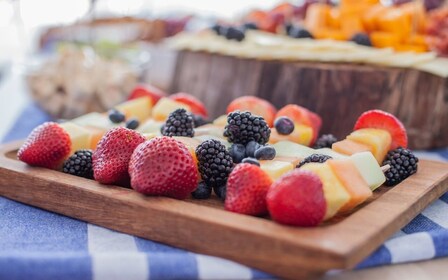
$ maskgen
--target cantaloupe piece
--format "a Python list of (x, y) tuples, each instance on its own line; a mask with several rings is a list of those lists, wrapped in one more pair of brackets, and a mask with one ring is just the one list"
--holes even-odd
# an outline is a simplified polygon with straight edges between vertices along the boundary
[(351, 210), (363, 202), (373, 194), (369, 187), (367, 183), (359, 172), (354, 163), (349, 159), (343, 159), (341, 160), (328, 160), (327, 162), (336, 176), (345, 188), (350, 195), (350, 199), (338, 212), (346, 212)]
[(84, 128), (89, 131), (91, 136), (90, 139), (90, 149), (95, 150), (97, 146), (97, 145), (103, 136), (106, 134), (107, 130), (100, 129), (95, 127), (91, 127), (89, 126)]
[(331, 8), (330, 13), (328, 13), (328, 17), (326, 21), (326, 26), (333, 29), (340, 29), (341, 27), (341, 16), (340, 9), (336, 7), (332, 7), (334, 8)]
[(300, 169), (304, 170), (308, 170), (316, 174), (321, 180), (323, 184), (324, 195), (327, 203), (327, 208), (326, 213), (324, 219), (326, 220), (331, 218), (342, 208), (349, 202), (351, 198), (349, 194), (345, 188), (336, 176), (330, 167), (327, 163), (310, 163), (303, 165)]
[(296, 167), (292, 163), (283, 161), (273, 160), (261, 160), (260, 163), (260, 168), (268, 174), (270, 178), (274, 181), (281, 177), (284, 174), (294, 169)]
[(387, 10), (377, 18), (376, 23), (379, 30), (392, 33), (399, 38), (400, 41), (403, 40), (411, 34), (412, 28), (407, 15), (403, 11), (398, 8), (390, 8)]
[(414, 32), (418, 32), (423, 33), (426, 31), (427, 19), (427, 15), (426, 10), (424, 6), (423, 1), (414, 1), (407, 3), (403, 4), (398, 7), (407, 18), (408, 21), (411, 27), (411, 28), (415, 28)]
[(312, 140), (313, 136), (313, 131), (312, 127), (300, 124), (295, 124), (295, 126), (294, 130), (291, 134), (287, 135), (280, 135), (275, 128), (271, 128), (271, 132), (269, 142), (270, 144), (274, 144), (281, 141), (289, 141), (297, 143), (302, 145), (309, 146)]
[(316, 39), (330, 39), (344, 41), (349, 39), (349, 38), (342, 30), (329, 28), (325, 27), (321, 27), (323, 28), (316, 28), (316, 29), (312, 31), (313, 35)]
[(152, 103), (152, 99), (146, 96), (145, 96), (143, 97), (142, 97), (130, 100), (116, 106), (115, 105), (115, 109), (116, 109), (123, 113), (126, 117), (126, 119), (135, 118), (141, 123), (143, 122), (150, 117), (152, 108), (153, 107)]
[(359, 15), (352, 15), (350, 16), (343, 17), (342, 16), (340, 26), (341, 24), (341, 29), (343, 33), (346, 38), (350, 38), (357, 33), (364, 33), (365, 31), (361, 18)]
[(423, 45), (409, 44), (399, 44), (394, 46), (394, 50), (400, 52), (412, 52), (421, 53), (426, 52), (428, 51), (428, 47)]
[(327, 19), (329, 18), (331, 10), (331, 6), (321, 3), (314, 3), (308, 7), (304, 23), (305, 27), (313, 33), (318, 29), (327, 27), (328, 25)]
[(389, 132), (382, 129), (366, 128), (363, 129), (355, 130), (351, 134), (347, 136), (347, 139), (360, 143), (367, 145), (372, 149), (372, 153), (377, 160), (380, 165), (385, 157), (391, 146), (392, 138)]
[(377, 24), (376, 22), (379, 16), (383, 13), (389, 8), (381, 4), (377, 4), (370, 7), (361, 17), (363, 25), (366, 31), (371, 32), (378, 30)]
[(401, 38), (395, 34), (390, 32), (379, 31), (375, 31), (370, 34), (370, 38), (373, 46), (379, 48), (395, 47), (396, 46), (400, 44), (401, 40)]
[(344, 140), (333, 143), (332, 148), (333, 151), (346, 155), (351, 155), (356, 153), (368, 151), (371, 152), (372, 150), (369, 146), (362, 143), (356, 142), (348, 139), (344, 139)]

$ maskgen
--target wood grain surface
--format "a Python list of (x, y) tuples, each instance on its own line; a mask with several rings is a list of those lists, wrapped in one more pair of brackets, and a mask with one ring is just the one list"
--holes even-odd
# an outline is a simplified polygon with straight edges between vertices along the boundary
[(425, 149), (437, 147), (446, 147), (448, 143), (448, 80), (434, 75), (416, 70), (356, 64), (298, 62), (260, 61), (199, 52), (181, 51), (178, 56), (176, 69), (172, 84), (171, 92), (185, 91), (192, 94), (203, 100), (213, 117), (224, 114), (226, 107), (234, 98), (244, 95), (254, 95), (270, 100), (278, 109), (289, 103), (298, 104), (318, 113), (323, 119), (322, 133), (332, 133), (342, 139), (351, 132), (357, 118), (365, 111), (371, 109), (383, 109), (395, 115), (402, 120), (408, 131), (411, 149)]
[(316, 277), (331, 269), (350, 269), (370, 254), (389, 237), (413, 218), (434, 200), (448, 190), (448, 164), (421, 160), (418, 173), (393, 188), (382, 187), (373, 198), (350, 214), (337, 217), (317, 228), (295, 228), (277, 224), (265, 217), (261, 218), (242, 215), (224, 211), (222, 203), (215, 199), (200, 201), (189, 199), (182, 201), (161, 197), (146, 197), (132, 190), (116, 186), (102, 185), (94, 181), (76, 177), (53, 170), (28, 166), (16, 159), (16, 152), (21, 143), (17, 142), (0, 147), (0, 195), (18, 201), (115, 230), (164, 243), (195, 252), (222, 257), (286, 278), (294, 279)]

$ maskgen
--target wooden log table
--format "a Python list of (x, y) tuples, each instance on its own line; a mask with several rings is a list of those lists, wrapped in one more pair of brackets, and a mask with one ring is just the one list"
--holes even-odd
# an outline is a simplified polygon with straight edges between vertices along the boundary
[(340, 139), (350, 133), (356, 120), (362, 112), (371, 109), (382, 109), (396, 115), (405, 125), (408, 131), (411, 149), (424, 149), (448, 146), (448, 79), (414, 69), (405, 69), (359, 64), (267, 61), (240, 58), (201, 52), (179, 51), (175, 73), (173, 78), (171, 92), (183, 91), (191, 93), (204, 101), (213, 118), (225, 113), (226, 107), (234, 98), (244, 95), (254, 95), (271, 101), (278, 109), (289, 103), (296, 103), (318, 113), (323, 119), (322, 133), (333, 133)]

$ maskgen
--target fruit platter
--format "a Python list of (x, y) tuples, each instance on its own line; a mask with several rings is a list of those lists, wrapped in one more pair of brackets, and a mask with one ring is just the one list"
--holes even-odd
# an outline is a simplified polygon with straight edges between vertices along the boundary
[(178, 54), (176, 69), (171, 88), (172, 92), (187, 91), (204, 101), (215, 117), (225, 112), (222, 104), (242, 95), (253, 95), (266, 99), (280, 108), (290, 103), (299, 104), (317, 113), (327, 120), (321, 130), (341, 138), (350, 133), (356, 120), (362, 113), (371, 109), (379, 109), (392, 113), (400, 119), (408, 129), (410, 148), (425, 149), (444, 147), (448, 144), (448, 120), (445, 113), (448, 109), (448, 104), (443, 97), (448, 93), (448, 64), (447, 53), (448, 8), (430, 1), (388, 1), (397, 3), (389, 6), (378, 0), (341, 0), (337, 6), (328, 1), (305, 1), (301, 7), (286, 2), (268, 11), (255, 10), (235, 21), (219, 21), (207, 28), (196, 32), (184, 32), (168, 41)]
[(434, 200), (448, 190), (448, 169), (446, 164), (418, 159), (408, 147), (408, 134), (402, 122), (390, 113), (375, 109), (361, 113), (347, 137), (338, 139), (333, 135), (319, 133), (324, 120), (319, 115), (297, 104), (290, 104), (278, 109), (268, 101), (252, 96), (235, 98), (226, 108), (226, 114), (211, 120), (206, 106), (198, 99), (187, 93), (165, 94), (158, 89), (141, 85), (133, 90), (127, 101), (105, 112), (90, 113), (61, 123), (47, 122), (35, 128), (25, 140), (0, 146), (0, 195), (15, 200), (112, 229), (197, 252), (227, 258), (281, 277), (295, 279), (320, 275), (331, 269), (350, 269), (354, 267)]

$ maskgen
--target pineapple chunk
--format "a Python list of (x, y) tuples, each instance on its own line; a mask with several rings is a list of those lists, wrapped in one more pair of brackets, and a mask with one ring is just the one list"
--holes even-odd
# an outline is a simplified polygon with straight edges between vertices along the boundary
[(59, 125), (69, 134), (71, 141), (71, 150), (70, 155), (71, 155), (76, 151), (82, 149), (90, 149), (91, 145), (91, 133), (86, 129), (74, 123), (70, 122), (66, 122)]
[(345, 204), (349, 202), (351, 198), (349, 194), (345, 188), (335, 175), (330, 167), (327, 163), (310, 163), (303, 165), (300, 169), (304, 170), (308, 170), (316, 174), (321, 179), (323, 186), (324, 194), (327, 204), (327, 210), (324, 219), (326, 220), (332, 218)]
[(274, 144), (281, 141), (289, 141), (300, 144), (308, 147), (312, 140), (313, 136), (313, 130), (311, 127), (299, 124), (295, 124), (294, 130), (291, 134), (287, 135), (281, 135), (277, 132), (275, 128), (271, 128), (271, 134), (269, 142), (270, 144)]
[(145, 96), (146, 97), (142, 97), (135, 99), (130, 100), (116, 106), (114, 107), (118, 110), (124, 114), (125, 114), (126, 118), (126, 119), (135, 118), (141, 123), (143, 122), (150, 117), (151, 113), (152, 106), (152, 101), (150, 98)]
[(191, 110), (189, 106), (183, 103), (178, 102), (170, 99), (168, 98), (161, 98), (158, 102), (154, 107), (152, 111), (152, 116), (156, 121), (160, 121), (165, 122), (171, 112), (175, 111), (177, 109), (182, 108), (190, 112)]
[(367, 145), (371, 147), (372, 153), (380, 165), (385, 157), (391, 146), (392, 139), (390, 133), (386, 130), (370, 128), (363, 128), (365, 129), (354, 130), (351, 134), (347, 136), (347, 139)]
[(260, 160), (260, 165), (261, 169), (267, 173), (271, 178), (274, 181), (281, 177), (284, 174), (294, 169), (294, 167), (292, 163), (288, 162), (272, 160), (262, 160), (261, 162)]

